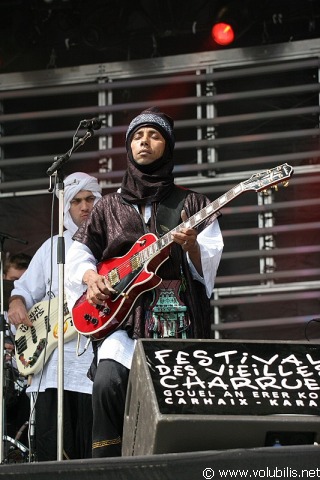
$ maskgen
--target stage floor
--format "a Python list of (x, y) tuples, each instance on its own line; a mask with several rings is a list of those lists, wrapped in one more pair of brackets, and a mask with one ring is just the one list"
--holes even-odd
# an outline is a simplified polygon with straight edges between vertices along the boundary
[(99, 459), (73, 460), (50, 462), (3, 464), (0, 469), (0, 478), (5, 476), (17, 480), (45, 480), (63, 479), (70, 480), (146, 480), (172, 480), (184, 480), (234, 478), (279, 478), (283, 479), (304, 478), (320, 478), (320, 448), (317, 444), (316, 445), (298, 446), (269, 447), (250, 449), (241, 449), (218, 451), (206, 451), (182, 453), (161, 454), (157, 455)]

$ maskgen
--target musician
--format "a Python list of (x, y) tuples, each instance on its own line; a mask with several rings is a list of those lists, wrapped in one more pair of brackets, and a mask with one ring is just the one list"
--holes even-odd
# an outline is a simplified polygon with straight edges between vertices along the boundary
[(12, 281), (16, 280), (21, 277), (21, 276), (25, 271), (27, 269), (32, 257), (26, 253), (20, 252), (22, 253), (13, 254), (9, 255), (5, 260), (4, 265), (4, 279), (7, 280)]
[[(6, 324), (5, 339), (4, 347), (6, 352), (5, 361), (5, 387), (4, 391), (5, 419), (5, 433), (14, 439), (18, 433), (20, 440), (23, 444), (27, 444), (28, 437), (25, 425), (29, 418), (30, 412), (30, 403), (25, 391), (26, 389), (26, 381), (19, 373), (16, 364), (15, 358), (14, 335), (10, 328), (10, 325)], [(32, 257), (24, 252), (9, 254), (5, 258), (3, 271), (4, 285), (4, 309), (7, 310), (8, 306), (8, 300), (13, 287), (13, 282), (22, 276), (27, 269)]]
[[(77, 337), (64, 344), (64, 437), (63, 442), (65, 459), (87, 458), (91, 456), (92, 407), (91, 403), (92, 383), (87, 377), (87, 371), (92, 361), (93, 354), (91, 348), (85, 351), (82, 356), (77, 356)], [(44, 242), (35, 254), (27, 270), (21, 278), (15, 281), (13, 290), (9, 302), (8, 318), (11, 323), (17, 326), (22, 323), (28, 326), (32, 326), (27, 313), (34, 304), (46, 301), (58, 295), (58, 278), (57, 249), (58, 235)], [(31, 384), (27, 390), (28, 394), (36, 396), (35, 413), (35, 434), (36, 454), (38, 461), (57, 460), (57, 388), (58, 352), (56, 348), (48, 359), (43, 370), (33, 375)], [(66, 252), (71, 247), (72, 237), (79, 225), (86, 220), (95, 203), (101, 196), (101, 189), (96, 178), (81, 172), (70, 174), (64, 181), (64, 238)], [(83, 352), (87, 340), (83, 336), (79, 349), (79, 353)], [(53, 314), (50, 321), (54, 322)]]
[[(158, 237), (167, 233), (210, 203), (209, 199), (203, 195), (175, 186), (173, 174), (173, 154), (175, 142), (172, 119), (155, 107), (144, 111), (132, 120), (126, 132), (127, 168), (119, 192), (106, 194), (95, 206), (86, 224), (81, 226), (74, 237), (74, 242), (68, 253), (66, 261), (66, 291), (70, 309), (85, 289), (88, 304), (110, 306), (109, 297), (114, 294), (116, 286), (112, 286), (106, 277), (99, 273), (98, 263), (111, 258), (124, 256), (140, 237), (150, 231)], [(215, 215), (207, 218), (196, 228), (186, 226), (171, 236), (171, 246), (169, 258), (157, 269), (157, 274), (163, 279), (160, 285), (137, 296), (133, 306), (119, 328), (101, 341), (96, 355), (97, 369), (91, 368), (91, 372), (94, 377), (93, 394), (93, 457), (121, 456), (122, 433), (127, 383), (136, 339), (146, 337), (210, 338), (210, 298), (223, 247), (222, 235)], [(164, 298), (169, 304), (162, 310)]]

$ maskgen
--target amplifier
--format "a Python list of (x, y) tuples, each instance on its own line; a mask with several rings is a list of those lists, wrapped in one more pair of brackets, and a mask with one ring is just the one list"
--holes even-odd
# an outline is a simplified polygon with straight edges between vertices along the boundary
[(128, 384), (123, 435), (123, 455), (128, 456), (149, 454), (249, 448), (277, 445), (300, 445), (318, 443), (320, 438), (319, 396), (320, 392), (320, 349), (318, 344), (291, 342), (224, 340), (142, 339), (137, 342)]

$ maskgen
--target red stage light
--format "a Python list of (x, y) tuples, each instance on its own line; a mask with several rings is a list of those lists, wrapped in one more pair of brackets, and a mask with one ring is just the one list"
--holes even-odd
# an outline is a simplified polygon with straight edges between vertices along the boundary
[(231, 44), (234, 40), (235, 36), (234, 31), (231, 25), (227, 23), (219, 22), (221, 23), (216, 23), (212, 28), (211, 34), (213, 39), (217, 44), (225, 46)]

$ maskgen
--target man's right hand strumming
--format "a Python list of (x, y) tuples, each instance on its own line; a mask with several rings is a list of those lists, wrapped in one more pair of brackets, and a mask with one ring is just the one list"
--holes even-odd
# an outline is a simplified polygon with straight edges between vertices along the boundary
[(87, 270), (83, 277), (83, 282), (87, 285), (87, 289), (86, 296), (88, 302), (92, 305), (96, 305), (103, 304), (109, 299), (111, 294), (116, 292), (115, 291), (107, 280), (105, 276), (99, 274), (93, 270)]

